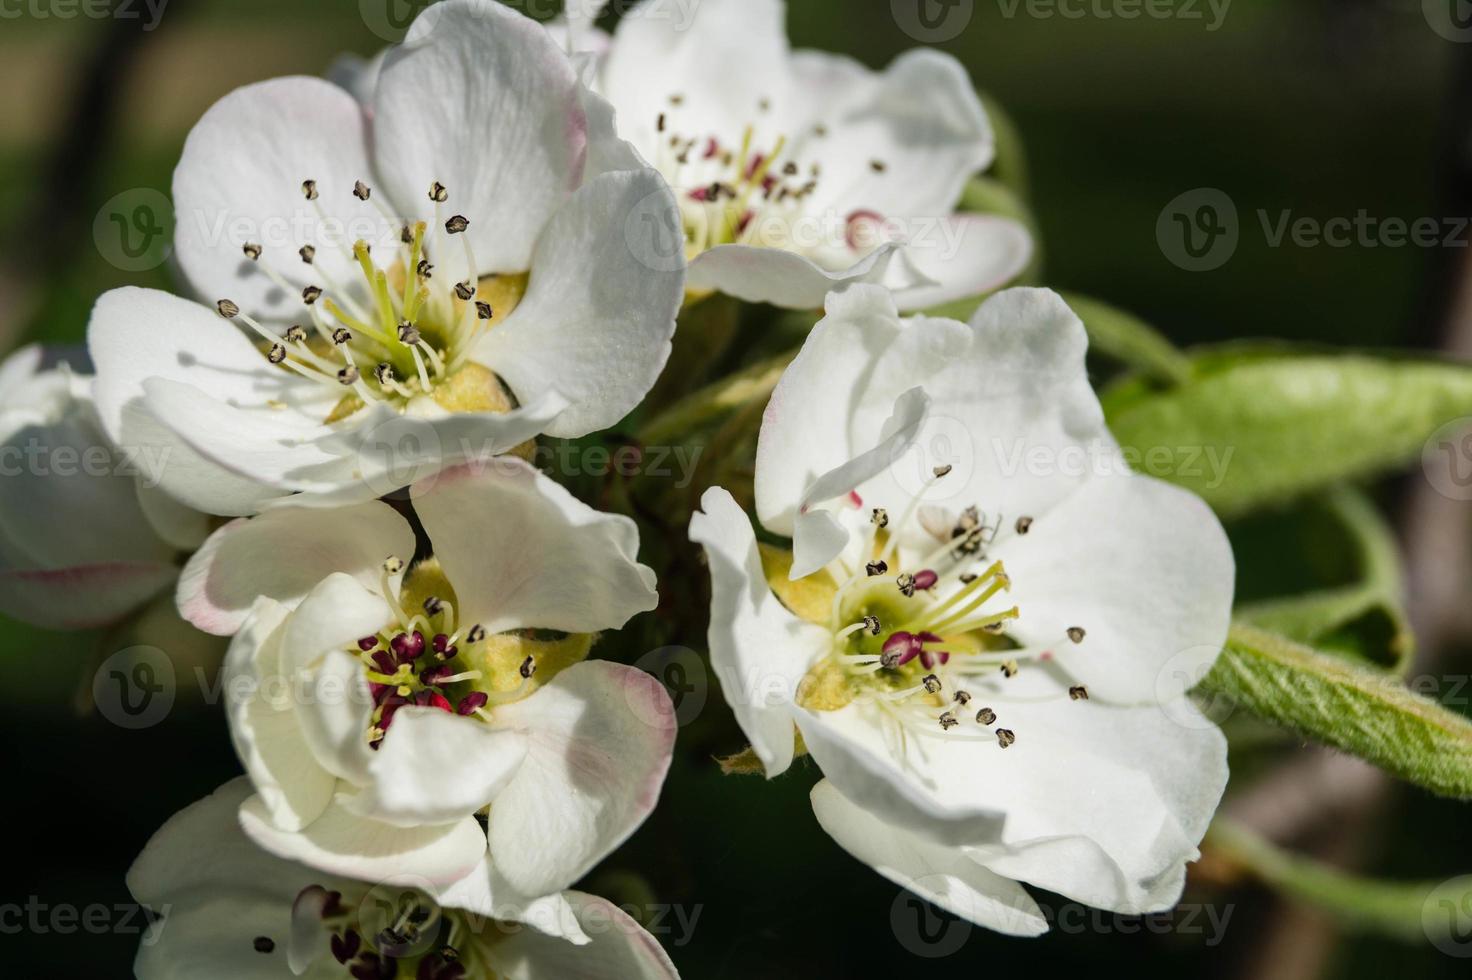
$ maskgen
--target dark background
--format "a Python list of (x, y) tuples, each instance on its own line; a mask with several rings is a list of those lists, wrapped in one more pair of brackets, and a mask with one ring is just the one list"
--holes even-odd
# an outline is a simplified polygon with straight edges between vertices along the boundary
[[(1429, 28), (1418, 0), (1234, 0), (1218, 30), (1204, 2), (1201, 19), (1041, 18), (997, 0), (978, 0), (967, 28), (945, 45), (1013, 116), (1027, 146), (1033, 202), (1044, 237), (1047, 284), (1095, 295), (1144, 316), (1183, 346), (1259, 337), (1374, 347), (1441, 346), (1449, 287), (1467, 261), (1467, 248), (1270, 247), (1256, 215), (1444, 217), (1468, 214), (1469, 169), (1472, 44), (1449, 43)], [(677, 904), (699, 917), (689, 937), (676, 927), (661, 936), (686, 978), (1008, 976), (1025, 969), (1095, 976), (1304, 977), (1466, 977), (1468, 963), (1420, 945), (1349, 935), (1261, 890), (1202, 873), (1161, 936), (1092, 912), (1043, 940), (1015, 942), (917, 911), (903, 893), (842, 853), (815, 825), (806, 798), (817, 772), (802, 767), (775, 783), (720, 775), (710, 757), (741, 748), (715, 690), (704, 691), (696, 668), (689, 673), (706, 705), (683, 731), (664, 804), (632, 843), (583, 884), (618, 900)], [(358, 2), (172, 0), (151, 32), (137, 19), (58, 16), (65, 3), (10, 2), (0, 37), (0, 349), (37, 339), (76, 344), (97, 294), (118, 284), (171, 285), (166, 266), (143, 272), (118, 268), (93, 234), (94, 218), (114, 195), (146, 187), (165, 192), (186, 131), (211, 102), (240, 84), (281, 74), (322, 72), (339, 51), (369, 54), (383, 44)], [(3, 903), (36, 899), (50, 907), (128, 903), (122, 875), (146, 838), (172, 813), (238, 772), (219, 707), (202, 704), (190, 657), (213, 679), (210, 655), (170, 650), (180, 674), (176, 704), (163, 723), (141, 730), (120, 729), (87, 705), (96, 665), (130, 641), (117, 635), (58, 635), (0, 621), (0, 738), (5, 760)], [(1359, 826), (1350, 857), (1359, 870), (1394, 878), (1442, 880), (1472, 867), (1467, 810), (1407, 788), (1392, 788)], [(0, 933), (0, 974), (15, 976), (126, 976), (138, 937), (116, 928), (93, 933), (9, 928)], [(1156, 217), (1177, 194), (1200, 186), (1226, 190), (1242, 213), (1242, 245), (1222, 269), (1194, 274), (1175, 267), (1156, 244)], [(793, 44), (848, 52), (877, 67), (916, 42), (900, 31), (888, 0), (791, 0)], [(645, 621), (605, 654), (632, 660), (661, 642), (662, 623)], [(1408, 479), (1374, 488), (1392, 517), (1406, 502)], [(673, 641), (701, 651), (704, 638), (696, 628)], [(1201, 905), (1229, 923), (1217, 938)]]

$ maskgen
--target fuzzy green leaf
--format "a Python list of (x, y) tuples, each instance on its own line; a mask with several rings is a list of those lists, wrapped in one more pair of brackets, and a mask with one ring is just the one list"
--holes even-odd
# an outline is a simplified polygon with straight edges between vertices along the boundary
[(1091, 350), (1103, 354), (1156, 380), (1174, 384), (1188, 380), (1191, 372), (1191, 360), (1151, 326), (1135, 316), (1096, 299), (1075, 293), (1063, 293), (1063, 298), (1084, 323), (1088, 333)]
[(1329, 655), (1255, 626), (1234, 625), (1223, 653), (1196, 691), (1225, 698), (1255, 715), (1362, 758), (1399, 777), (1446, 797), (1472, 798), (1472, 721), (1412, 692), (1390, 673), (1363, 668), (1341, 657)]
[(1175, 388), (1160, 391), (1137, 379), (1112, 389), (1103, 400), (1111, 429), (1134, 461), (1150, 454), (1199, 454), (1223, 461), (1222, 467), (1183, 466), (1172, 472), (1156, 473), (1197, 493), (1223, 515), (1232, 516), (1344, 481), (1403, 465), (1419, 456), (1426, 438), (1447, 422), (1472, 413), (1472, 367), (1451, 363), (1356, 356), (1216, 352), (1194, 356), (1191, 380)]

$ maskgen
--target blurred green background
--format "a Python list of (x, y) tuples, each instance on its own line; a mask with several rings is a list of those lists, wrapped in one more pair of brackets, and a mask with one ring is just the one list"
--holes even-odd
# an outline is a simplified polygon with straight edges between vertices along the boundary
[[(1255, 337), (1378, 347), (1436, 347), (1448, 292), (1468, 249), (1271, 247), (1256, 215), (1446, 217), (1468, 214), (1472, 152), (1470, 44), (1449, 43), (1430, 28), (1418, 0), (1234, 0), (1219, 25), (1207, 3), (1175, 4), (1202, 16), (1126, 20), (1078, 3), (1082, 18), (1031, 16), (1027, 3), (976, 0), (966, 28), (945, 44), (1014, 118), (1027, 149), (1032, 197), (1046, 248), (1045, 282), (1099, 297), (1141, 315), (1182, 345)], [(712, 689), (703, 712), (682, 733), (664, 805), (635, 839), (584, 884), (622, 901), (678, 903), (696, 927), (661, 935), (686, 978), (790, 977), (1007, 976), (1025, 968), (1170, 977), (1467, 976), (1467, 962), (1426, 947), (1344, 935), (1250, 887), (1195, 880), (1186, 900), (1229, 919), (1220, 935), (1205, 912), (1177, 915), (1161, 936), (1104, 918), (1034, 942), (1011, 941), (917, 913), (900, 891), (843, 854), (815, 825), (806, 798), (817, 772), (810, 766), (775, 783), (721, 776), (710, 758), (741, 748)], [(168, 266), (132, 272), (109, 261), (116, 248), (93, 236), (98, 213), (115, 195), (151, 188), (165, 193), (186, 131), (213, 101), (240, 84), (281, 74), (320, 74), (339, 53), (377, 50), (384, 0), (170, 0), (153, 30), (142, 2), (124, 5), (141, 19), (62, 17), (63, 1), (0, 4), (0, 343), (7, 350), (30, 340), (78, 344), (95, 296), (114, 285), (170, 286)], [(178, 653), (179, 701), (163, 724), (126, 732), (86, 708), (94, 670), (127, 640), (115, 635), (54, 635), (0, 621), (7, 682), (0, 690), (10, 849), (0, 904), (36, 898), (50, 906), (127, 903), (122, 873), (162, 820), (238, 772), (218, 706), (201, 705), (186, 656)], [(1362, 870), (1393, 877), (1439, 879), (1472, 869), (1472, 821), (1461, 807), (1403, 788), (1383, 807), (1359, 856)], [(1194, 274), (1172, 265), (1156, 242), (1156, 218), (1176, 195), (1200, 186), (1225, 190), (1242, 214), (1241, 246), (1223, 268)], [(888, 0), (791, 0), (793, 44), (847, 52), (876, 67), (917, 42), (901, 30)], [(0, 930), (5, 976), (127, 977), (137, 935), (13, 931)], [(617, 650), (631, 660), (659, 642), (657, 624), (642, 623)], [(1273, 528), (1235, 528), (1245, 554)], [(1405, 487), (1392, 482), (1377, 493), (1393, 513)], [(699, 632), (675, 641), (703, 650)]]

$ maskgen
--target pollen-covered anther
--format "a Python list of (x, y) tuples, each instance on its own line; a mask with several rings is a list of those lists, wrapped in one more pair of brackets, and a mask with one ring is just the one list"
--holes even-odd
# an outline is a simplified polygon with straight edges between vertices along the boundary
[(340, 369), (337, 373), (337, 379), (339, 383), (345, 386), (351, 386), (357, 383), (360, 378), (360, 371), (354, 366), (350, 365)]
[(866, 567), (867, 574), (872, 577), (884, 575), (888, 570), (888, 566), (886, 562), (882, 560), (877, 560), (868, 563)]
[(952, 712), (945, 712), (940, 715), (938, 720), (942, 729), (947, 730), (960, 724)]
[(390, 575), (396, 574), (404, 569), (405, 565), (404, 561), (397, 556), (391, 556), (385, 559), (382, 565), (383, 571)]
[(953, 465), (947, 464), (933, 468), (933, 474), (936, 479), (943, 478), (948, 475), (953, 471)]
[(997, 729), (996, 734), (998, 743), (1001, 748), (1005, 749), (1015, 743), (1016, 739), (1015, 733), (1008, 729)]
[(520, 666), (519, 670), (520, 676), (524, 679), (530, 679), (534, 674), (536, 670), (535, 657), (528, 655)]
[(953, 700), (960, 706), (965, 707), (972, 700), (972, 696), (966, 690), (957, 690), (953, 696)]
[(362, 201), (368, 201), (371, 195), (371, 188), (362, 181), (355, 181), (352, 193), (354, 197)]
[(469, 644), (476, 644), (481, 642), (487, 637), (487, 632), (483, 626), (476, 624), (471, 627), (467, 634), (466, 639)]
[(313, 305), (321, 298), (323, 291), (319, 286), (311, 285), (304, 288), (302, 292), (302, 296), (303, 302), (307, 305)]
[(413, 243), (414, 237), (414, 233), (410, 225), (405, 224), (401, 228), (400, 235), (400, 239), (403, 244), (409, 245)]
[(887, 527), (889, 522), (889, 516), (886, 510), (882, 508), (876, 508), (872, 510), (871, 521), (878, 528), (882, 529)]
[(313, 263), (316, 255), (316, 248), (311, 245), (305, 245), (300, 248), (298, 253), (301, 259), (304, 263), (309, 265)]
[(254, 243), (246, 243), (243, 247), (243, 252), (248, 259), (255, 261), (259, 259), (262, 253), (262, 246)]
[(422, 337), (420, 333), (412, 323), (405, 321), (398, 325), (397, 335), (400, 342), (408, 346), (413, 346), (421, 342)]
[(268, 361), (273, 364), (280, 364), (284, 362), (287, 356), (287, 348), (283, 345), (278, 343), (272, 345), (267, 355)]
[(871, 635), (878, 636), (882, 629), (880, 620), (877, 616), (872, 614), (864, 616), (863, 621), (865, 627)]
[(231, 319), (237, 317), (240, 313), (240, 307), (235, 303), (228, 299), (220, 299), (216, 305), (217, 311), (222, 318)]
[(447, 233), (454, 235), (464, 233), (468, 228), (470, 220), (462, 215), (455, 215), (446, 221), (445, 226)]
[(983, 707), (976, 713), (976, 720), (980, 725), (989, 726), (995, 723), (997, 717), (993, 709), (987, 707)]
[(1080, 644), (1085, 638), (1086, 632), (1082, 627), (1070, 627), (1067, 631), (1067, 635), (1070, 641), (1075, 644)]
[(445, 185), (438, 181), (434, 181), (430, 187), (428, 192), (428, 196), (431, 201), (437, 203), (445, 203), (448, 199), (448, 191)]
[(454, 288), (456, 295), (460, 300), (465, 301), (471, 300), (475, 293), (475, 288), (469, 280), (455, 284)]
[(424, 279), (428, 279), (432, 278), (432, 271), (434, 267), (427, 259), (421, 259), (416, 267), (416, 272), (419, 277)]
[(301, 187), (304, 197), (308, 200), (316, 200), (319, 196), (317, 184), (315, 180), (310, 179), (303, 181)]
[(942, 689), (942, 684), (939, 678), (933, 674), (928, 674), (923, 678), (922, 683), (926, 691), (930, 694), (938, 694)]
[(1084, 701), (1089, 700), (1089, 694), (1086, 687), (1081, 684), (1076, 686), (1070, 687), (1069, 692), (1070, 699), (1074, 701)]
[(916, 577), (908, 573), (902, 573), (897, 578), (896, 582), (899, 592), (907, 597), (913, 597), (917, 587)]
[(1021, 668), (1016, 660), (1008, 660), (1000, 665), (1000, 670), (1006, 678), (1010, 678), (1016, 676)]
[(888, 168), (887, 164), (881, 160), (875, 159), (870, 162), (870, 167), (872, 171), (878, 174), (882, 174), (886, 172)]
[(477, 301), (475, 304), (478, 318), (482, 320), (491, 320), (494, 314), (492, 308), (489, 303), (482, 301)]
[(285, 334), (286, 341), (290, 343), (304, 343), (307, 338), (307, 334), (304, 328), (299, 325), (292, 325), (287, 330)]
[(332, 338), (335, 345), (343, 345), (349, 343), (353, 337), (352, 333), (346, 328), (340, 327), (333, 331)]
[(423, 608), (428, 615), (433, 616), (439, 615), (444, 610), (444, 604), (443, 600), (435, 596), (428, 596), (423, 603)]
[(1015, 524), (1015, 530), (1018, 535), (1025, 535), (1029, 532), (1035, 520), (1029, 516), (1024, 516), (1018, 518)]

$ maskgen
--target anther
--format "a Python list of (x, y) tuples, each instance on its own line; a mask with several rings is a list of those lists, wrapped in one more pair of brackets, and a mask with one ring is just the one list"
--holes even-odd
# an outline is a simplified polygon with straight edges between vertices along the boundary
[(403, 321), (398, 326), (397, 335), (400, 342), (408, 346), (415, 346), (421, 341), (422, 337), (420, 333), (414, 325), (407, 321)]
[(990, 707), (983, 707), (978, 712), (976, 716), (976, 720), (980, 725), (991, 726), (996, 720), (996, 714)]
[(520, 666), (519, 670), (520, 676), (524, 679), (530, 679), (536, 671), (536, 666), (534, 657), (528, 655)]
[(488, 695), (482, 692), (474, 692), (461, 699), (456, 710), (459, 715), (466, 716), (471, 715), (486, 705), (489, 699)]
[(969, 572), (967, 573), (963, 573), (959, 578), (959, 580), (963, 585), (970, 584), (976, 581), (979, 576), (975, 573)]
[(253, 948), (257, 953), (266, 954), (272, 953), (275, 949), (275, 942), (270, 938), (266, 936), (258, 936), (253, 941)]
[(876, 636), (881, 632), (881, 624), (879, 618), (875, 615), (867, 615), (862, 619), (870, 634)]
[(316, 200), (319, 196), (317, 188), (317, 181), (309, 179), (303, 182), (302, 187), (302, 191), (306, 200)]
[(884, 174), (887, 170), (887, 164), (880, 160), (875, 159), (870, 164), (871, 170), (878, 174)]
[(884, 575), (888, 571), (888, 566), (886, 562), (882, 560), (877, 560), (868, 563), (866, 567), (867, 574), (872, 577)]
[(424, 600), (423, 607), (426, 613), (431, 616), (438, 616), (444, 607), (443, 600), (434, 596), (430, 596)]
[(362, 201), (368, 201), (371, 195), (371, 188), (360, 180), (355, 182), (352, 195)]
[(1016, 737), (1013, 731), (1006, 729), (997, 729), (996, 734), (999, 746), (1004, 749), (1015, 743)]
[(470, 301), (476, 291), (469, 281), (465, 281), (456, 284), (454, 288), (457, 297), (463, 301)]
[(446, 221), (445, 226), (447, 232), (453, 235), (462, 233), (467, 230), (470, 221), (462, 215), (455, 215)]
[(1089, 700), (1089, 695), (1086, 687), (1081, 685), (1070, 687), (1069, 694), (1072, 701), (1084, 701)]
[(477, 624), (472, 626), (467, 635), (467, 642), (473, 644), (479, 643), (484, 640), (487, 634), (483, 626)]
[(390, 555), (383, 563), (382, 567), (385, 572), (391, 575), (396, 574), (404, 569), (404, 562), (400, 557)]
[(287, 348), (283, 345), (278, 343), (272, 345), (267, 355), (269, 362), (273, 364), (280, 364), (285, 361), (287, 354)]
[(1032, 517), (1026, 516), (1018, 518), (1015, 524), (1015, 530), (1017, 534), (1024, 535), (1028, 533), (1034, 521)]
[(965, 707), (973, 697), (967, 691), (961, 690), (957, 690), (952, 699), (960, 706)]
[(940, 692), (942, 688), (941, 682), (937, 676), (933, 674), (929, 674), (923, 678), (922, 683), (928, 693), (932, 694), (936, 694)]
[(908, 573), (901, 573), (897, 579), (897, 587), (900, 592), (907, 597), (913, 597), (917, 587), (916, 580), (914, 576)]
[(924, 569), (914, 574), (913, 579), (914, 587), (918, 590), (923, 591), (927, 591), (934, 587), (938, 580), (938, 574), (932, 570)]
[(1067, 635), (1070, 641), (1075, 644), (1079, 644), (1085, 639), (1086, 631), (1080, 627), (1070, 627), (1067, 631)]
[(1014, 677), (1019, 671), (1019, 666), (1016, 660), (1008, 660), (1000, 665), (1000, 669), (1004, 676), (1008, 678)]
[(337, 376), (339, 383), (345, 386), (353, 386), (360, 378), (360, 371), (354, 366), (349, 365), (338, 371)]
[(482, 320), (490, 320), (493, 316), (493, 309), (489, 303), (482, 301), (477, 301), (475, 305), (478, 318)]
[(286, 341), (290, 343), (301, 343), (306, 341), (307, 337), (305, 329), (299, 325), (292, 325), (287, 330), (285, 334)]
[(448, 199), (448, 190), (440, 181), (434, 181), (431, 186), (428, 193), (429, 199), (436, 203), (445, 203)]
[(309, 244), (301, 247), (298, 254), (303, 262), (309, 265), (313, 263), (316, 255), (316, 248)]
[(359, 639), (357, 644), (360, 650), (364, 652), (369, 652), (377, 648), (379, 641), (377, 636), (370, 636)]
[(871, 522), (881, 529), (886, 528), (889, 522), (889, 517), (887, 511), (882, 508), (876, 508), (872, 511)]
[(341, 345), (346, 344), (352, 340), (352, 333), (345, 328), (339, 327), (333, 331), (332, 337), (334, 344)]
[(396, 379), (392, 366), (387, 363), (379, 363), (374, 370), (375, 377), (379, 384), (386, 387), (394, 383)]
[(414, 237), (413, 231), (410, 226), (406, 224), (401, 227), (400, 239), (403, 244), (412, 244)]
[(661, 133), (665, 132), (666, 126), (666, 114), (662, 112), (658, 115), (657, 122), (657, 132)]
[(427, 259), (421, 259), (416, 268), (417, 275), (422, 278), (427, 279), (432, 278), (432, 271), (434, 267)]
[(947, 730), (958, 725), (960, 723), (951, 712), (945, 712), (939, 716), (938, 720), (942, 729)]
[(322, 295), (322, 289), (314, 285), (305, 287), (302, 293), (303, 302), (307, 305), (314, 305)]
[(934, 478), (938, 479), (943, 478), (951, 473), (953, 469), (953, 467), (950, 463), (945, 465), (936, 467), (933, 470)]
[(240, 307), (235, 303), (227, 299), (221, 299), (216, 304), (219, 315), (227, 319), (232, 319), (240, 314)]
[(243, 247), (243, 252), (248, 259), (255, 261), (259, 259), (262, 253), (262, 245), (251, 243), (246, 243)]

